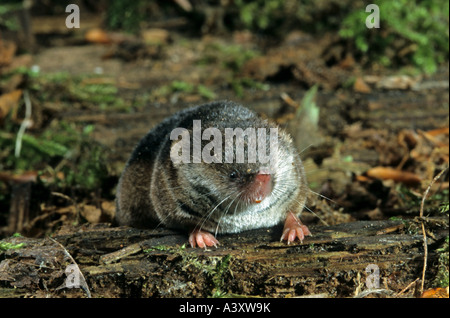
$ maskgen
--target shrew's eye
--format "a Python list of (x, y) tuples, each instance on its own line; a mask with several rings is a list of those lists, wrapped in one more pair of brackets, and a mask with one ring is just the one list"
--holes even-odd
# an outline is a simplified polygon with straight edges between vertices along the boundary
[(232, 171), (229, 176), (231, 180), (234, 180), (238, 178), (239, 176), (238, 172), (234, 171)]

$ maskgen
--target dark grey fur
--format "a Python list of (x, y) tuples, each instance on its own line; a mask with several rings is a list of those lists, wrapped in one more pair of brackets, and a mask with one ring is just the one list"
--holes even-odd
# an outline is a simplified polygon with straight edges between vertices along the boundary
[[(169, 137), (172, 130), (178, 127), (192, 129), (193, 120), (201, 120), (202, 128), (215, 127), (222, 131), (225, 127), (234, 128), (239, 127), (244, 128), (276, 127), (246, 108), (235, 103), (226, 101), (219, 101), (184, 110), (168, 118), (155, 127), (140, 141), (127, 163), (118, 185), (116, 219), (119, 224), (143, 228), (150, 228), (160, 224), (173, 228), (191, 230), (195, 228), (218, 233), (234, 233), (250, 229), (273, 226), (284, 221), (289, 210), (299, 215), (303, 209), (307, 192), (306, 179), (302, 163), (292, 144), (290, 137), (280, 129), (278, 130), (279, 146), (274, 165), (272, 178), (273, 186), (271, 194), (258, 204), (247, 202), (242, 197), (247, 185), (260, 168), (260, 164), (192, 163), (173, 163), (170, 157), (170, 150), (173, 144)], [(229, 174), (235, 170), (240, 177), (231, 180)]]

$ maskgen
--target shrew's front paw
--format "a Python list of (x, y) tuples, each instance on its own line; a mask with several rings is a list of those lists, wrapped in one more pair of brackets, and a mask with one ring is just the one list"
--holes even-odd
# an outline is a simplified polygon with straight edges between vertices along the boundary
[(192, 248), (198, 247), (203, 248), (214, 246), (216, 248), (219, 243), (219, 242), (214, 236), (214, 235), (208, 232), (196, 229), (195, 229), (190, 233), (189, 238), (189, 242)]
[(288, 244), (295, 241), (297, 237), (301, 243), (306, 235), (311, 235), (311, 233), (307, 227), (301, 223), (300, 219), (293, 213), (289, 212), (287, 217), (285, 221), (283, 232), (280, 241), (286, 240)]

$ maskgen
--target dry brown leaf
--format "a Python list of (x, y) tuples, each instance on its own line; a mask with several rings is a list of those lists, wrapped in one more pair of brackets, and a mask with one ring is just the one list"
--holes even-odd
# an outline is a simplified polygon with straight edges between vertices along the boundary
[(448, 147), (448, 136), (444, 137), (446, 138), (442, 140), (438, 137), (441, 137), (445, 135), (448, 135), (448, 128), (444, 128), (442, 129), (437, 129), (429, 131), (426, 131), (418, 130), (418, 133), (424, 137), (435, 146), (440, 147)]
[(14, 174), (7, 172), (0, 172), (0, 179), (1, 181), (17, 183), (36, 182), (37, 176), (37, 172), (35, 171), (27, 171), (20, 174)]
[(96, 206), (90, 205), (84, 205), (81, 211), (81, 214), (88, 222), (93, 224), (98, 223), (100, 222), (101, 214), (102, 216), (102, 211), (98, 208)]
[(362, 182), (366, 182), (370, 180), (369, 178), (363, 175), (357, 175), (356, 178), (357, 181)]
[(397, 170), (389, 167), (375, 167), (370, 169), (366, 172), (367, 176), (378, 179), (387, 180), (393, 180), (397, 182), (401, 182), (405, 184), (412, 185), (418, 184), (421, 182), (421, 178), (417, 175), (413, 173), (404, 171)]
[(102, 216), (106, 218), (107, 219), (113, 220), (114, 219), (116, 206), (114, 202), (106, 201), (105, 201), (101, 203)]
[(389, 76), (381, 78), (377, 83), (377, 88), (386, 89), (390, 89), (395, 90), (399, 89), (401, 90), (405, 90), (409, 89), (418, 83), (421, 79), (420, 77), (413, 77), (405, 75), (399, 75), (397, 76)]
[(146, 29), (141, 31), (141, 36), (144, 42), (148, 44), (167, 44), (170, 40), (170, 34), (167, 30), (154, 28), (152, 29)]
[(22, 90), (15, 90), (11, 92), (4, 94), (0, 96), (0, 120), (1, 120), (6, 117), (9, 112), (13, 109), (17, 108), (19, 104), (19, 101), (22, 95)]
[(427, 131), (426, 133), (431, 136), (444, 135), (449, 135), (449, 127), (443, 127), (445, 128), (440, 128)]
[(423, 292), (421, 296), (421, 298), (449, 298), (449, 287), (445, 287), (447, 288), (437, 288), (429, 289)]
[(367, 85), (361, 77), (358, 77), (355, 82), (353, 86), (354, 91), (356, 92), (365, 93), (369, 93), (371, 92), (371, 88)]
[(110, 36), (103, 30), (98, 28), (96, 28), (89, 30), (85, 35), (86, 42), (87, 41), (93, 43), (108, 44), (112, 42), (112, 40)]
[(4, 41), (0, 39), (0, 67), (3, 66), (9, 65), (12, 61), (16, 51), (17, 47), (15, 43), (8, 41)]

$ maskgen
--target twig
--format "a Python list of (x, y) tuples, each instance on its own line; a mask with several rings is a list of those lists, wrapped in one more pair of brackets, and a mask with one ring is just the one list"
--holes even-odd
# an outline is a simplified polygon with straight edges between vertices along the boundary
[(420, 279), (418, 278), (417, 278), (402, 290), (393, 297), (396, 298), (400, 296), (401, 295), (413, 285)]
[(188, 12), (191, 12), (193, 8), (192, 7), (192, 6), (188, 0), (174, 0), (175, 3), (179, 5), (182, 9)]
[[(423, 220), (421, 220), (421, 226), (423, 235), (424, 247), (424, 262), (423, 266), (422, 277), (420, 293), (422, 294), (424, 290), (425, 274), (427, 266), (428, 249), (427, 248), (427, 238), (425, 230), (425, 226)], [(419, 213), (420, 218), (423, 218), (424, 204), (429, 192), (432, 186), (443, 174), (448, 168), (448, 165), (447, 167), (440, 172), (440, 173), (435, 176), (427, 188), (423, 195), (420, 208), (420, 215)]]
[(392, 295), (393, 291), (386, 289), (372, 289), (372, 288), (363, 291), (354, 297), (355, 298), (363, 298), (371, 294), (379, 294)]
[(299, 107), (299, 104), (292, 99), (287, 93), (283, 92), (280, 95), (280, 97), (285, 103), (291, 107), (293, 107), (296, 111)]
[(31, 103), (28, 92), (26, 89), (24, 92), (24, 98), (26, 110), (25, 111), (25, 117), (22, 122), (18, 132), (17, 135), (15, 146), (15, 157), (19, 159), (21, 151), (22, 145), (22, 140), (26, 129), (32, 125), (31, 116), (32, 109), (31, 107)]
[(56, 192), (51, 192), (51, 195), (63, 198), (69, 201), (76, 206), (76, 204), (75, 200), (74, 200), (70, 197), (62, 193)]
[(105, 264), (110, 264), (130, 255), (132, 255), (141, 251), (142, 249), (141, 243), (137, 243), (130, 245), (119, 250), (100, 256), (100, 261)]
[(74, 205), (76, 213), (77, 221), (78, 222), (79, 222), (81, 213), (79, 208), (78, 205), (75, 200), (68, 196), (62, 193), (56, 192), (51, 192), (51, 195), (55, 196), (60, 197), (69, 201)]
[(50, 237), (48, 237), (50, 240), (58, 244), (63, 250), (66, 256), (71, 259), (72, 263), (75, 265), (77, 270), (80, 275), (80, 287), (85, 291), (88, 298), (91, 298), (91, 294), (88, 286), (86, 282), (85, 278), (78, 265), (74, 259), (62, 244), (54, 239)]

